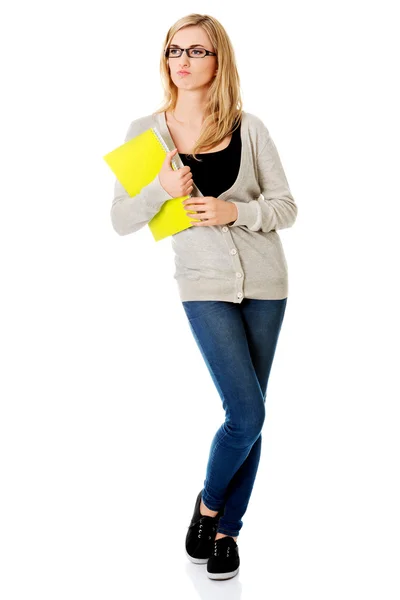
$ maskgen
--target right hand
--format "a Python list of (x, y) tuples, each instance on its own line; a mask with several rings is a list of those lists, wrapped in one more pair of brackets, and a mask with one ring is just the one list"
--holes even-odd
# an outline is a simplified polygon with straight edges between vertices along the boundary
[(177, 152), (177, 147), (175, 149), (167, 153), (158, 176), (162, 186), (169, 195), (175, 198), (190, 195), (190, 193), (193, 189), (193, 182), (191, 170), (189, 166), (185, 166), (176, 170), (173, 169), (171, 165), (171, 161)]

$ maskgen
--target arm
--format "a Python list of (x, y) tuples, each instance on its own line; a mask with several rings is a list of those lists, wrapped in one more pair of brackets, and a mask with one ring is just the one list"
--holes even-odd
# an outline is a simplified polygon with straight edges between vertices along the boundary
[(287, 228), (293, 225), (297, 216), (297, 206), (292, 195), (275, 145), (266, 127), (264, 125), (264, 142), (256, 160), (257, 164), (258, 180), (263, 198), (252, 200), (248, 203), (232, 201), (236, 206), (238, 214), (237, 219), (230, 226), (246, 226), (252, 231), (260, 231), (267, 232)]
[[(114, 190), (114, 196), (110, 213), (113, 229), (120, 235), (125, 235), (136, 232), (143, 227), (158, 213), (165, 201), (174, 198), (168, 194), (161, 185), (158, 175), (136, 195), (131, 198), (117, 178), (115, 181)], [(135, 127), (135, 121), (132, 121), (124, 141), (126, 142), (142, 132)]]

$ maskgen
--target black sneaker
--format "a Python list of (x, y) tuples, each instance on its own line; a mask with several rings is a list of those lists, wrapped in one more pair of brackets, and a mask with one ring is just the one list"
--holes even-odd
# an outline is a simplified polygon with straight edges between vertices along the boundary
[(213, 546), (219, 520), (225, 510), (222, 508), (215, 517), (205, 516), (200, 513), (200, 505), (203, 489), (198, 494), (196, 501), (193, 515), (187, 532), (185, 546), (187, 556), (192, 563), (203, 564), (207, 562), (213, 551)]
[(232, 536), (225, 536), (214, 541), (212, 554), (208, 560), (207, 565), (207, 574), (209, 578), (221, 580), (234, 577), (239, 571), (240, 559), (239, 557), (238, 546)]

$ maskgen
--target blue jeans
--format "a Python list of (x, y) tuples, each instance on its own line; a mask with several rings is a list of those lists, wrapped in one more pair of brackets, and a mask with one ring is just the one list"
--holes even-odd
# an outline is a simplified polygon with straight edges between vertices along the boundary
[(217, 431), (212, 441), (201, 498), (208, 509), (216, 511), (225, 506), (224, 514), (219, 521), (218, 532), (234, 537), (238, 536), (243, 524), (241, 519), (246, 511), (252, 491), (260, 458), (262, 437), (261, 431), (265, 417), (265, 403), (268, 380), (286, 307), (287, 298), (275, 300), (264, 300), (244, 298), (242, 303), (223, 301), (182, 301), (191, 330), (220, 396), (225, 413), (225, 421)]

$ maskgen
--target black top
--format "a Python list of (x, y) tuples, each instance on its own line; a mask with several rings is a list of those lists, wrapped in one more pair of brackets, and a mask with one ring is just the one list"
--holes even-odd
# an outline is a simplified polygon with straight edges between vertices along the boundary
[(201, 159), (201, 162), (196, 161), (191, 154), (179, 153), (181, 159), (184, 165), (190, 166), (194, 183), (203, 195), (217, 197), (232, 186), (235, 182), (238, 176), (241, 159), (242, 142), (241, 139), (241, 123), (238, 128), (233, 132), (232, 137), (228, 146), (222, 150), (213, 152), (203, 153), (197, 153), (196, 157)]

